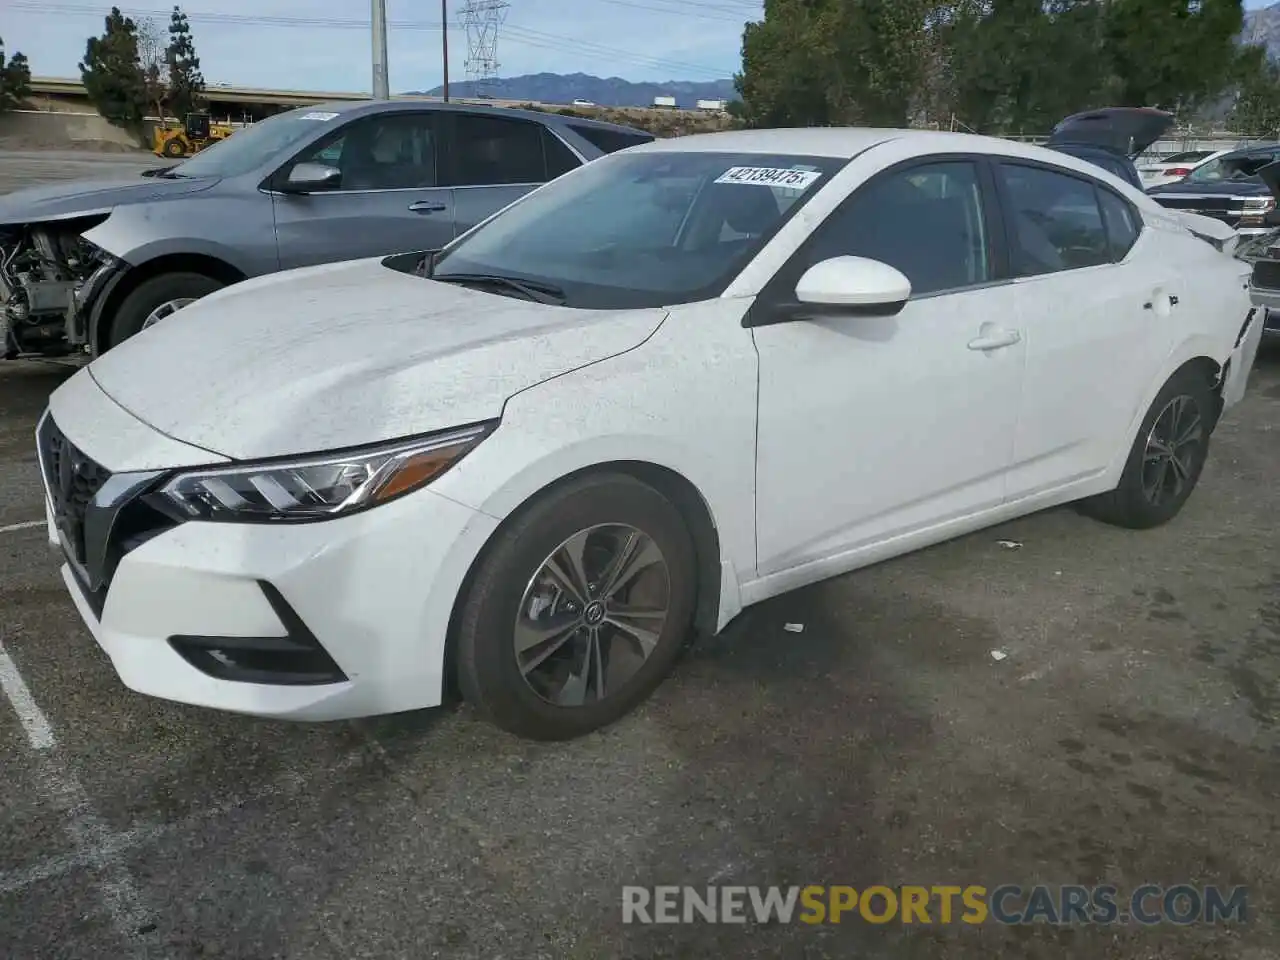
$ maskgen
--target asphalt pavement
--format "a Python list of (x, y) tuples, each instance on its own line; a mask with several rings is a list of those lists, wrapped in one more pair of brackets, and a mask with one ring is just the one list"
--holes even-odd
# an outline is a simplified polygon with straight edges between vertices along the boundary
[[(860, 958), (1260, 960), (1280, 959), (1280, 380), (1280, 351), (1268, 350), (1255, 369), (1246, 401), (1220, 425), (1199, 490), (1173, 524), (1141, 533), (1108, 528), (1067, 509), (1051, 510), (778, 598), (745, 612), (722, 636), (699, 644), (648, 704), (612, 729), (569, 744), (520, 742), (480, 722), (465, 705), (359, 722), (307, 726), (228, 716), (142, 697), (124, 689), (76, 616), (46, 545), (32, 434), (48, 394), (71, 371), (47, 362), (0, 365), (0, 764), (0, 957), (42, 958), (451, 958)], [(623, 925), (623, 885), (1115, 885), (1124, 891), (1146, 883), (1248, 886), (1248, 919), (1219, 925), (871, 924), (852, 914), (842, 924)]]

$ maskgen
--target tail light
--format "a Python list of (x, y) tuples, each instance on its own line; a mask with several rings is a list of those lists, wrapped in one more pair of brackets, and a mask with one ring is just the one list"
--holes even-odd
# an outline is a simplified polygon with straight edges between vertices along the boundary
[(1191, 168), (1178, 167), (1166, 170), (1164, 175), (1171, 177), (1176, 177), (1181, 178), (1186, 176), (1191, 172)]

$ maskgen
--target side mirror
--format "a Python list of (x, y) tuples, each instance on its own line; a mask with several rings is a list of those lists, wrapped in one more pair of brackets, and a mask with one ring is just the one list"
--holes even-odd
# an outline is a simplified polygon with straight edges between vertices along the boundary
[(337, 168), (326, 164), (303, 162), (295, 165), (284, 182), (279, 188), (282, 192), (299, 194), (334, 189), (340, 185), (342, 177), (341, 171)]
[(899, 270), (883, 262), (854, 256), (840, 256), (817, 263), (808, 269), (798, 282), (795, 293), (798, 306), (815, 315), (838, 315), (885, 317), (894, 316), (902, 310), (910, 296), (911, 286), (909, 279)]

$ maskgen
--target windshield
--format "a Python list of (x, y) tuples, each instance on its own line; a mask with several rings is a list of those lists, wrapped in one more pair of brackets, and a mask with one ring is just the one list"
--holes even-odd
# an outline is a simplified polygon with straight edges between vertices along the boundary
[(1193, 170), (1182, 182), (1187, 183), (1212, 183), (1250, 180), (1255, 178), (1258, 170), (1272, 162), (1274, 158), (1272, 154), (1227, 156), (1212, 160)]
[(234, 177), (250, 172), (307, 138), (321, 128), (327, 128), (339, 114), (302, 108), (273, 116), (236, 131), (230, 136), (210, 146), (173, 168), (170, 173), (186, 177)]
[(508, 277), (557, 290), (569, 306), (597, 309), (626, 309), (691, 302), (717, 296), (787, 219), (847, 160), (804, 156), (692, 152), (646, 151), (617, 154), (599, 159), (527, 196), (439, 255), (432, 276), (440, 280), (476, 275)]

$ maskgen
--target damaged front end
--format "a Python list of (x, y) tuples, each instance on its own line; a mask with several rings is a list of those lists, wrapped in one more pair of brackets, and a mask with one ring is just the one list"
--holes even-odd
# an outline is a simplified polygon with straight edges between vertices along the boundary
[(91, 305), (113, 274), (123, 267), (121, 262), (83, 238), (82, 234), (108, 219), (103, 213), (38, 223), (0, 225), (0, 358), (9, 359), (24, 355), (58, 356), (83, 350), (89, 342), (88, 318)]

